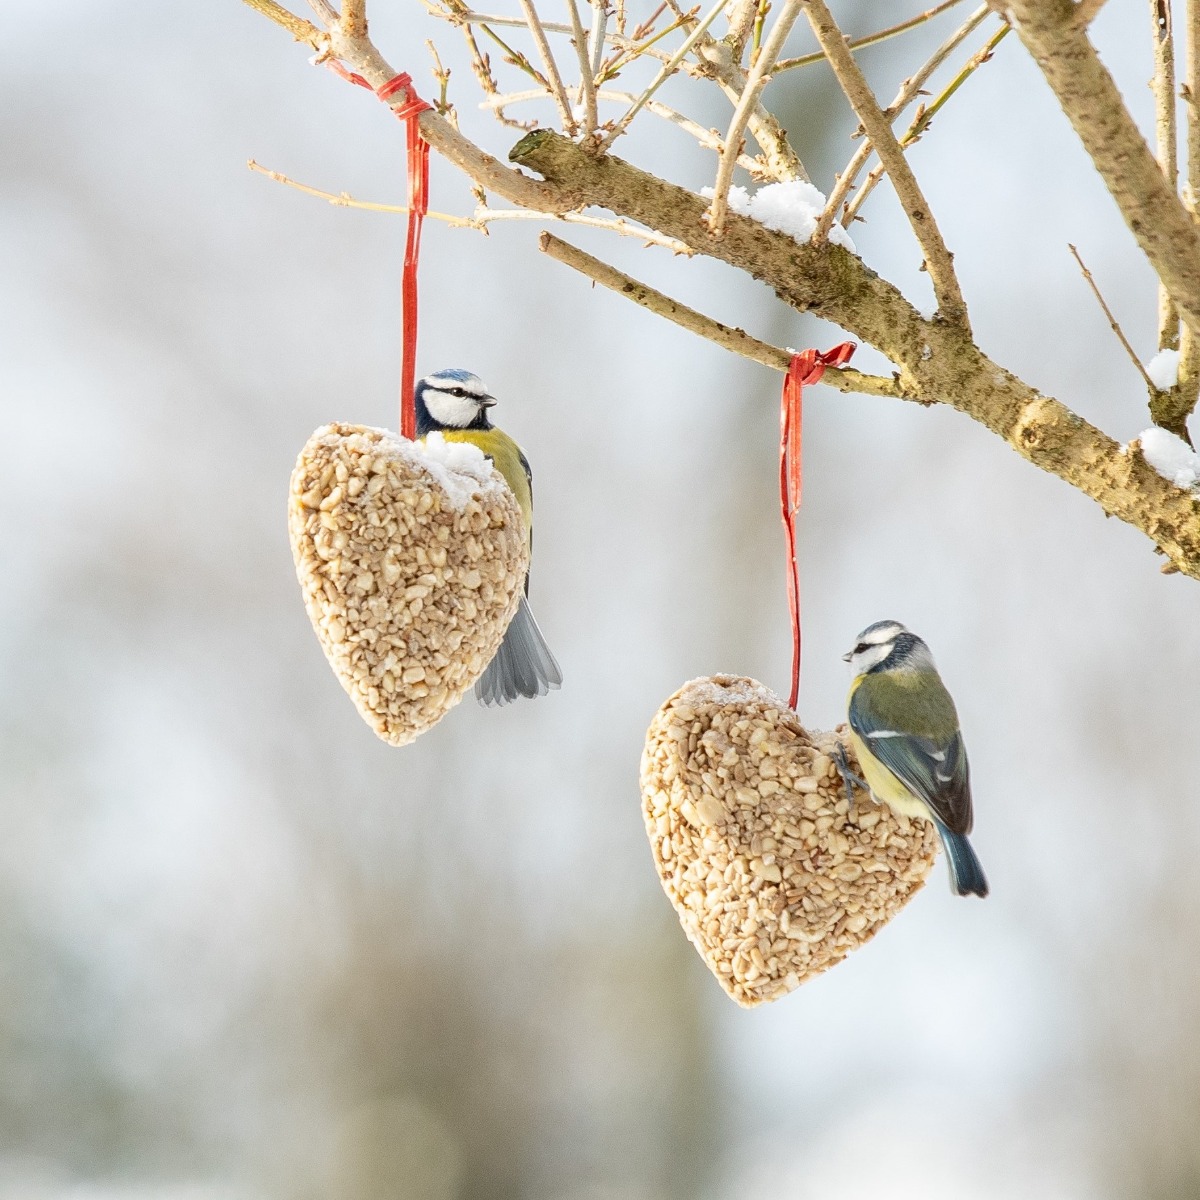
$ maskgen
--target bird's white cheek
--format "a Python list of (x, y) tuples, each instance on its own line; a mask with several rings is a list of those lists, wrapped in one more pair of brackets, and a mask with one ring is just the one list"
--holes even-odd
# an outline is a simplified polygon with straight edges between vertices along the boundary
[(455, 396), (436, 390), (428, 390), (425, 396), (425, 404), (431, 416), (440, 424), (453, 427), (465, 427), (475, 419), (479, 407), (472, 398)]

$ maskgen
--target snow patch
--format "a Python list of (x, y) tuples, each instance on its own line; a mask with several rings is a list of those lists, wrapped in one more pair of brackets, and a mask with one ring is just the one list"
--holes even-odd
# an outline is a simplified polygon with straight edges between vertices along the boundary
[(1177, 386), (1180, 355), (1180, 351), (1167, 349), (1161, 351), (1152, 358), (1145, 366), (1146, 373), (1156, 388), (1161, 391), (1169, 390)]
[(1182, 489), (1194, 489), (1200, 481), (1200, 457), (1179, 437), (1161, 428), (1153, 427), (1142, 432), (1138, 438), (1143, 456), (1156, 472)]
[[(815, 230), (817, 222), (826, 205), (826, 196), (811, 184), (800, 180), (769, 184), (760, 188), (752, 195), (744, 187), (730, 186), (727, 205), (734, 212), (750, 218), (771, 229), (787, 234), (798, 242), (807, 242)], [(829, 230), (829, 241), (856, 253), (855, 245), (845, 229), (835, 222)], [(701, 189), (701, 197), (711, 200), (715, 194), (711, 186)]]

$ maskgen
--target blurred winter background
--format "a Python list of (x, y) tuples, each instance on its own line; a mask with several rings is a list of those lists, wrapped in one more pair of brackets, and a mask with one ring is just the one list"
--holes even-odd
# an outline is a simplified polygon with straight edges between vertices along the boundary
[[(561, 694), (494, 713), (465, 703), (411, 748), (388, 749), (361, 722), (324, 663), (299, 599), (284, 529), (288, 471), (310, 431), (331, 419), (394, 424), (401, 218), (331, 207), (247, 171), (249, 156), (316, 186), (401, 203), (402, 131), (368, 95), (306, 65), (306, 50), (235, 2), (14, 5), (0, 93), (0, 373), (7, 465), (0, 635), (0, 1199), (664, 1200), (772, 1195), (811, 1200), (1182, 1200), (1200, 1195), (1200, 737), (1200, 587), (1160, 573), (1149, 543), (954, 411), (812, 390), (802, 539), (806, 648), (801, 715), (818, 728), (841, 720), (846, 677), (839, 656), (863, 624), (896, 616), (927, 637), (957, 698), (974, 765), (978, 848), (994, 887), (987, 903), (954, 900), (938, 876), (872, 945), (775, 1006), (746, 1013), (726, 999), (685, 940), (656, 879), (640, 818), (637, 774), (643, 731), (659, 703), (688, 677), (726, 669), (785, 687), (789, 641), (775, 490), (778, 377), (674, 329), (537, 255), (535, 223), (498, 226), (491, 237), (429, 224), (423, 266), (421, 366), (467, 365), (487, 379), (535, 466), (539, 507), (534, 606), (567, 675)], [(1145, 359), (1153, 353), (1154, 281), (1018, 40), (1011, 38), (940, 116), (912, 157), (956, 258), (984, 349), (1124, 441), (1147, 424), (1144, 392), (1066, 252), (1076, 242)], [(841, 338), (718, 264), (567, 229), (566, 234), (698, 307), (781, 344), (827, 346)], [(455, 35), (408, 0), (373, 0), (378, 43), (430, 89), (423, 38), (437, 36), (465, 125), (502, 156), (514, 138), (484, 117)], [(784, 76), (769, 94), (821, 187), (849, 154), (852, 121), (822, 65)], [(922, 305), (930, 298), (911, 236), (884, 185), (853, 232), (862, 255)], [(1109, 4), (1094, 32), (1139, 119), (1150, 122), (1149, 16), (1141, 6)], [(711, 180), (712, 159), (649, 119), (621, 152), (697, 189)], [(965, 9), (860, 56), (884, 100)], [(846, 29), (863, 34), (919, 8), (840, 3)], [(434, 208), (469, 212), (466, 184), (434, 157)], [(723, 130), (729, 107), (711, 95), (692, 111)]]

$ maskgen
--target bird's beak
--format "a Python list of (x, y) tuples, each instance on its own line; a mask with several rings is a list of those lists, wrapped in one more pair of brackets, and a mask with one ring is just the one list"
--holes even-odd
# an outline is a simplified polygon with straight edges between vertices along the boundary
[(851, 660), (853, 652), (848, 652), (841, 656), (843, 661), (849, 663)]
[(498, 400), (491, 396), (486, 396), (481, 398), (479, 402), (481, 407), (486, 409), (495, 406)]

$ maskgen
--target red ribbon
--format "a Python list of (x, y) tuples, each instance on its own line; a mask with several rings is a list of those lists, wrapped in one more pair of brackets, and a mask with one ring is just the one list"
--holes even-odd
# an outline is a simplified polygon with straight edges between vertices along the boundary
[(801, 633), (799, 577), (795, 537), (795, 515), (800, 506), (802, 489), (802, 395), (804, 386), (819, 382), (828, 366), (840, 367), (848, 361), (856, 349), (856, 343), (845, 342), (824, 353), (809, 349), (793, 356), (784, 382), (781, 401), (780, 472), (780, 498), (782, 519), (786, 538), (788, 567), (787, 580), (793, 643), (790, 706), (794, 711), (798, 702), (801, 650)]
[[(374, 90), (377, 96), (391, 107), (394, 114), (406, 123), (407, 141), (408, 221), (402, 280), (402, 352), (400, 394), (400, 433), (411, 441), (416, 434), (414, 397), (418, 315), (417, 277), (423, 221), (428, 209), (429, 145), (420, 133), (419, 115), (432, 107), (417, 94), (407, 73), (401, 73)], [(336, 59), (326, 59), (325, 64), (342, 78), (354, 84), (371, 90), (371, 84), (362, 76), (350, 71)], [(394, 104), (393, 99), (398, 93), (401, 101)]]

